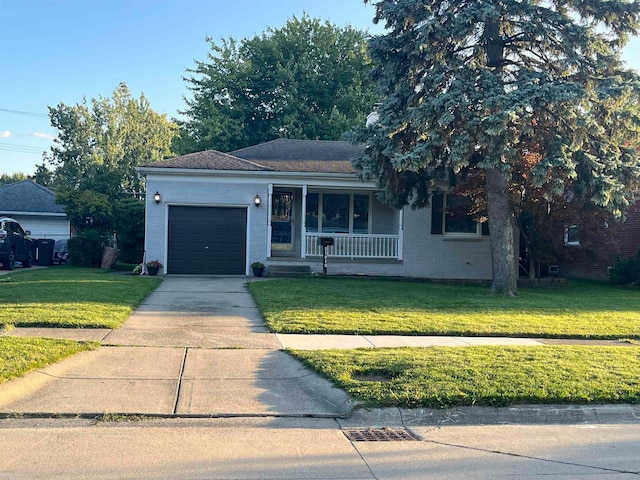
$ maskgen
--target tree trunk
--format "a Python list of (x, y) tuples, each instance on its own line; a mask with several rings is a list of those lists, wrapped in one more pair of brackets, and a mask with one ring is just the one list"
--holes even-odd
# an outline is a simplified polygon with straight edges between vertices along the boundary
[(532, 280), (536, 278), (536, 272), (537, 268), (535, 259), (532, 254), (530, 254), (529, 265), (529, 278)]
[(494, 168), (486, 169), (486, 189), (491, 251), (492, 257), (492, 270), (493, 276), (491, 292), (508, 296), (517, 296), (517, 274), (514, 251), (513, 228), (509, 200), (508, 183), (502, 172)]

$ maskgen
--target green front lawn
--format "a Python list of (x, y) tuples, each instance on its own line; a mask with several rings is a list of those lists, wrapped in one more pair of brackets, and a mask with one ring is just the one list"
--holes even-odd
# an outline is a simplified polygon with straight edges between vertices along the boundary
[(0, 326), (24, 326), (117, 328), (123, 323), (136, 306), (158, 286), (162, 279), (154, 277), (143, 277), (130, 275), (114, 274), (104, 270), (63, 266), (7, 274), (0, 277)]
[(310, 277), (249, 283), (249, 288), (263, 313), (268, 326), (275, 332), (296, 333), (435, 335), (554, 337), (601, 339), (640, 338), (640, 289), (621, 289), (602, 282), (572, 281), (567, 288), (521, 288), (517, 299), (490, 295), (486, 286), (468, 286), (380, 279), (322, 277)]
[(29, 371), (58, 361), (76, 353), (97, 348), (99, 344), (92, 342), (78, 342), (66, 340), (60, 340), (41, 338), (0, 337), (0, 383), (23, 375)]
[(640, 403), (640, 347), (554, 346), (526, 347), (503, 347), (452, 347), (301, 351), (292, 352), (296, 357), (346, 391), (366, 407), (437, 408), (468, 405), (503, 406), (520, 404), (605, 403)]

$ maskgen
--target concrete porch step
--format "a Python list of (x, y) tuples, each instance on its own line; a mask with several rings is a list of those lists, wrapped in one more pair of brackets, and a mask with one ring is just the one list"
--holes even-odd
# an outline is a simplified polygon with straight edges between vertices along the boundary
[(297, 277), (306, 276), (311, 274), (311, 269), (309, 265), (273, 265), (273, 264), (269, 266), (268, 273), (269, 277), (277, 277), (281, 278), (288, 277)]

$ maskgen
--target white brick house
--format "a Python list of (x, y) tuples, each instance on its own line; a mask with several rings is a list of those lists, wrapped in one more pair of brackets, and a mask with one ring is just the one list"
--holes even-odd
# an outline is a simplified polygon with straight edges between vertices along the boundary
[(445, 194), (434, 194), (430, 208), (395, 210), (377, 201), (375, 183), (360, 181), (350, 161), (363, 150), (347, 142), (279, 139), (225, 154), (215, 151), (200, 152), (141, 166), (138, 170), (147, 180), (145, 255), (147, 261), (157, 259), (165, 265), (164, 274), (249, 274), (251, 263), (258, 261), (270, 266), (307, 265), (313, 271), (322, 271), (322, 248), (318, 246), (318, 237), (333, 237), (334, 245), (328, 248), (328, 274), (373, 275), (445, 279), (487, 280), (491, 278), (491, 258), (488, 235), (471, 217), (461, 212), (460, 198)]

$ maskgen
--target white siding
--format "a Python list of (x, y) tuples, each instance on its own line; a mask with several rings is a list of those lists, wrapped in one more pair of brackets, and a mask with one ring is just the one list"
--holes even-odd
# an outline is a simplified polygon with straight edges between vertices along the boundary
[(51, 239), (58, 240), (70, 238), (70, 225), (66, 217), (48, 217), (32, 216), (12, 215), (12, 218), (19, 222), (23, 229), (31, 232), (31, 238), (36, 239)]

